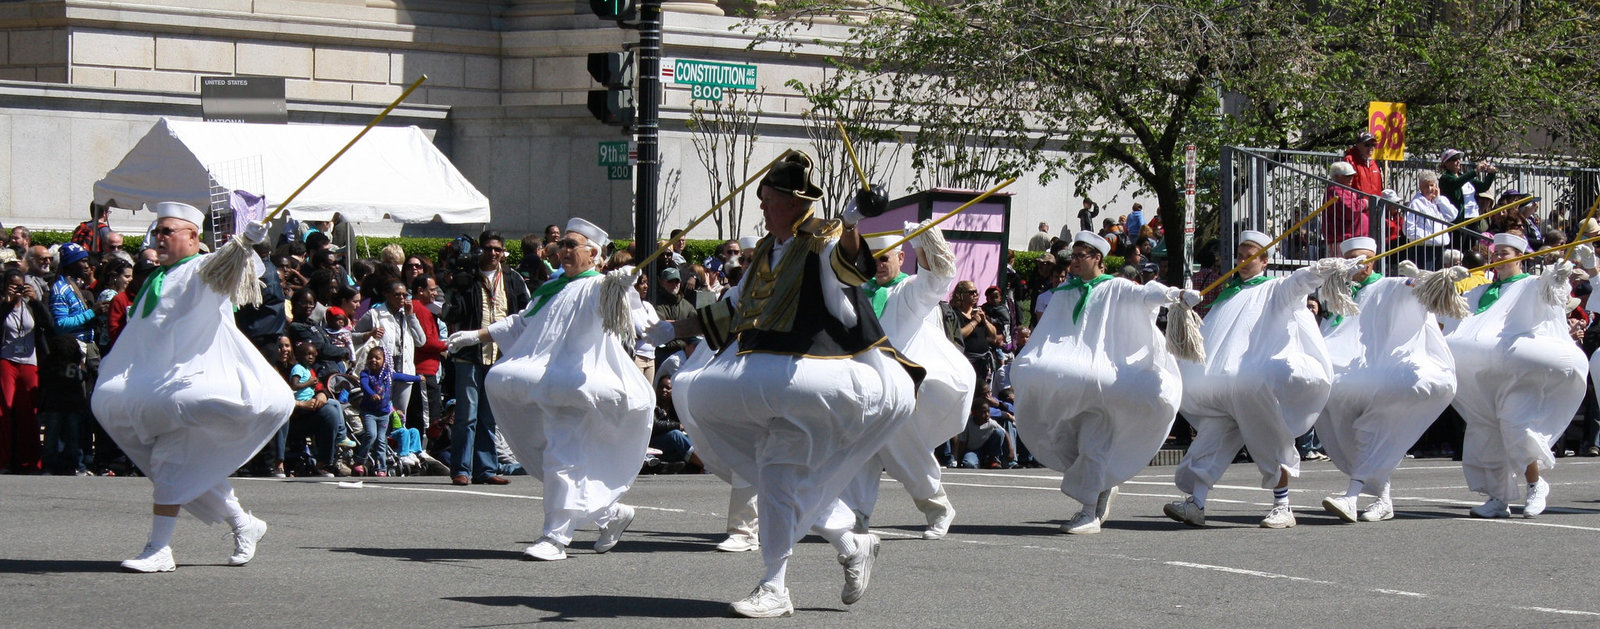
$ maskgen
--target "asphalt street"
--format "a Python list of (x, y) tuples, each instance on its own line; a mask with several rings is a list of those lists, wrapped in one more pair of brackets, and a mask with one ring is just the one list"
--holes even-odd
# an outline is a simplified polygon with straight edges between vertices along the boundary
[(370, 479), (357, 488), (316, 480), (234, 479), (245, 506), (272, 526), (248, 567), (225, 566), (232, 545), (226, 530), (183, 517), (174, 542), (177, 572), (151, 575), (123, 574), (116, 565), (142, 548), (149, 526), (149, 484), (142, 478), (0, 477), (0, 626), (254, 626), (497, 627), (556, 621), (655, 627), (679, 618), (697, 623), (827, 626), (1346, 626), (1600, 626), (1596, 542), (1600, 540), (1600, 459), (1567, 458), (1546, 476), (1553, 486), (1548, 513), (1534, 519), (1476, 520), (1465, 514), (1483, 499), (1466, 490), (1458, 462), (1410, 459), (1394, 477), (1396, 520), (1346, 525), (1320, 509), (1321, 497), (1343, 489), (1347, 481), (1329, 463), (1308, 463), (1292, 491), (1300, 526), (1283, 531), (1257, 528), (1271, 498), (1252, 466), (1235, 465), (1211, 496), (1206, 529), (1189, 528), (1163, 517), (1160, 505), (1177, 497), (1169, 467), (1152, 467), (1124, 486), (1102, 534), (1070, 537), (1056, 530), (1079, 506), (1058, 492), (1059, 474), (1045, 470), (947, 470), (946, 487), (959, 513), (948, 539), (921, 541), (922, 518), (895, 482), (886, 478), (872, 528), (885, 539), (870, 592), (849, 607), (839, 603), (842, 572), (829, 545), (812, 536), (797, 547), (787, 580), (798, 612), (793, 619), (760, 621), (724, 619), (727, 603), (748, 593), (762, 573), (759, 553), (724, 554), (711, 549), (722, 536), (728, 487), (712, 476), (644, 476), (625, 500), (639, 508), (634, 525), (614, 552), (598, 556), (589, 549), (595, 533), (581, 531), (565, 562), (521, 562), (520, 551), (540, 535), (540, 484), (524, 476), (505, 487), (451, 487), (445, 478)]

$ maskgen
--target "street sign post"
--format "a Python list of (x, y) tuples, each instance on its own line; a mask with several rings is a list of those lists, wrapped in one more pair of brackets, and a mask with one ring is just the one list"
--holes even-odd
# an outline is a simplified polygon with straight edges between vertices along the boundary
[(1185, 147), (1185, 218), (1183, 227), (1184, 231), (1184, 247), (1183, 256), (1186, 282), (1191, 273), (1195, 270), (1194, 259), (1194, 241), (1196, 229), (1196, 146), (1188, 143)]

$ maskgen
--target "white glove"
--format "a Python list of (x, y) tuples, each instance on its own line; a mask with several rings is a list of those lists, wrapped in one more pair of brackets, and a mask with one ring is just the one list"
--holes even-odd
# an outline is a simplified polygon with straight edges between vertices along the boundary
[(846, 209), (841, 212), (840, 218), (843, 223), (848, 226), (852, 226), (857, 224), (864, 218), (859, 211), (853, 201)]
[(454, 353), (464, 348), (477, 345), (481, 342), (478, 330), (453, 332), (447, 339), (447, 352)]
[(1453, 281), (1460, 281), (1466, 279), (1471, 276), (1470, 270), (1462, 266), (1457, 265), (1446, 269)]
[(1419, 278), (1422, 272), (1411, 260), (1403, 260), (1399, 265), (1399, 272), (1402, 276), (1410, 278)]
[(1594, 249), (1588, 244), (1575, 246), (1573, 256), (1578, 267), (1585, 269), (1594, 269), (1596, 265), (1596, 255)]
[(1203, 296), (1199, 291), (1191, 289), (1183, 289), (1180, 294), (1180, 298), (1185, 304), (1191, 308), (1196, 306), (1203, 301)]
[(260, 221), (252, 221), (247, 224), (242, 234), (242, 237), (246, 243), (253, 245), (262, 243), (266, 241), (270, 227), (268, 223)]
[(1545, 272), (1545, 276), (1551, 283), (1556, 285), (1565, 284), (1572, 273), (1574, 267), (1571, 262), (1562, 260), (1553, 265)]
[(645, 339), (648, 343), (659, 346), (669, 343), (677, 337), (674, 327), (671, 321), (665, 320), (661, 320), (650, 326), (645, 332)]
[(1354, 258), (1341, 259), (1346, 263), (1346, 270), (1353, 274), (1364, 267), (1367, 259), (1365, 255)]

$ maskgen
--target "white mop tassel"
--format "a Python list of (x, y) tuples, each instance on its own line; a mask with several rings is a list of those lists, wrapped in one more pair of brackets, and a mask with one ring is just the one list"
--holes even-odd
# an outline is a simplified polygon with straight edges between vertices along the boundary
[(1545, 289), (1541, 293), (1546, 303), (1565, 308), (1571, 291), (1568, 279), (1574, 269), (1572, 263), (1567, 261), (1560, 261), (1545, 270), (1541, 277)]
[(1330, 313), (1342, 316), (1350, 316), (1359, 314), (1359, 308), (1353, 299), (1349, 278), (1352, 264), (1361, 265), (1361, 259), (1349, 260), (1334, 258), (1327, 258), (1312, 263), (1311, 268), (1314, 273), (1323, 280), (1318, 290), (1318, 295), (1322, 308)]
[(633, 344), (635, 339), (635, 331), (632, 319), (629, 296), (634, 290), (635, 275), (633, 267), (627, 266), (613, 271), (605, 275), (602, 280), (599, 308), (604, 329), (622, 338), (630, 348)]
[[(918, 251), (918, 255), (927, 258), (921, 262), (932, 274), (942, 277), (954, 277), (957, 273), (954, 254), (948, 242), (942, 234), (942, 228), (935, 227), (926, 230), (913, 238), (912, 244)], [(906, 223), (906, 228), (908, 232), (930, 222), (930, 220), (917, 224)]]
[(236, 235), (209, 257), (199, 274), (202, 282), (213, 290), (228, 296), (235, 306), (256, 306), (262, 303), (261, 283), (256, 266), (259, 259), (251, 246), (245, 243), (240, 236)]
[(1200, 363), (1205, 361), (1204, 341), (1200, 327), (1200, 319), (1191, 306), (1179, 298), (1169, 309), (1166, 328), (1166, 341), (1169, 352), (1179, 359)]
[(1471, 314), (1465, 299), (1457, 289), (1456, 282), (1469, 276), (1469, 271), (1460, 265), (1432, 272), (1421, 272), (1413, 284), (1413, 294), (1426, 310), (1436, 315), (1456, 319), (1463, 319)]

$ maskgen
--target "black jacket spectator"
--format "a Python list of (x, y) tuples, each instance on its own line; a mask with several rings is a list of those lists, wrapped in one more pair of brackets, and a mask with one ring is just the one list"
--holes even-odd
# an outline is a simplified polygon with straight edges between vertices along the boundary
[[(486, 280), (481, 272), (475, 272), (468, 289), (454, 288), (448, 291), (442, 317), (452, 331), (476, 330), (483, 327), (482, 319), (483, 299), (487, 291)], [(529, 289), (519, 274), (504, 267), (501, 273), (504, 284), (507, 316), (517, 316), (528, 304), (530, 297)], [(481, 346), (472, 346), (459, 351), (454, 355), (456, 360), (471, 362), (481, 362)]]

